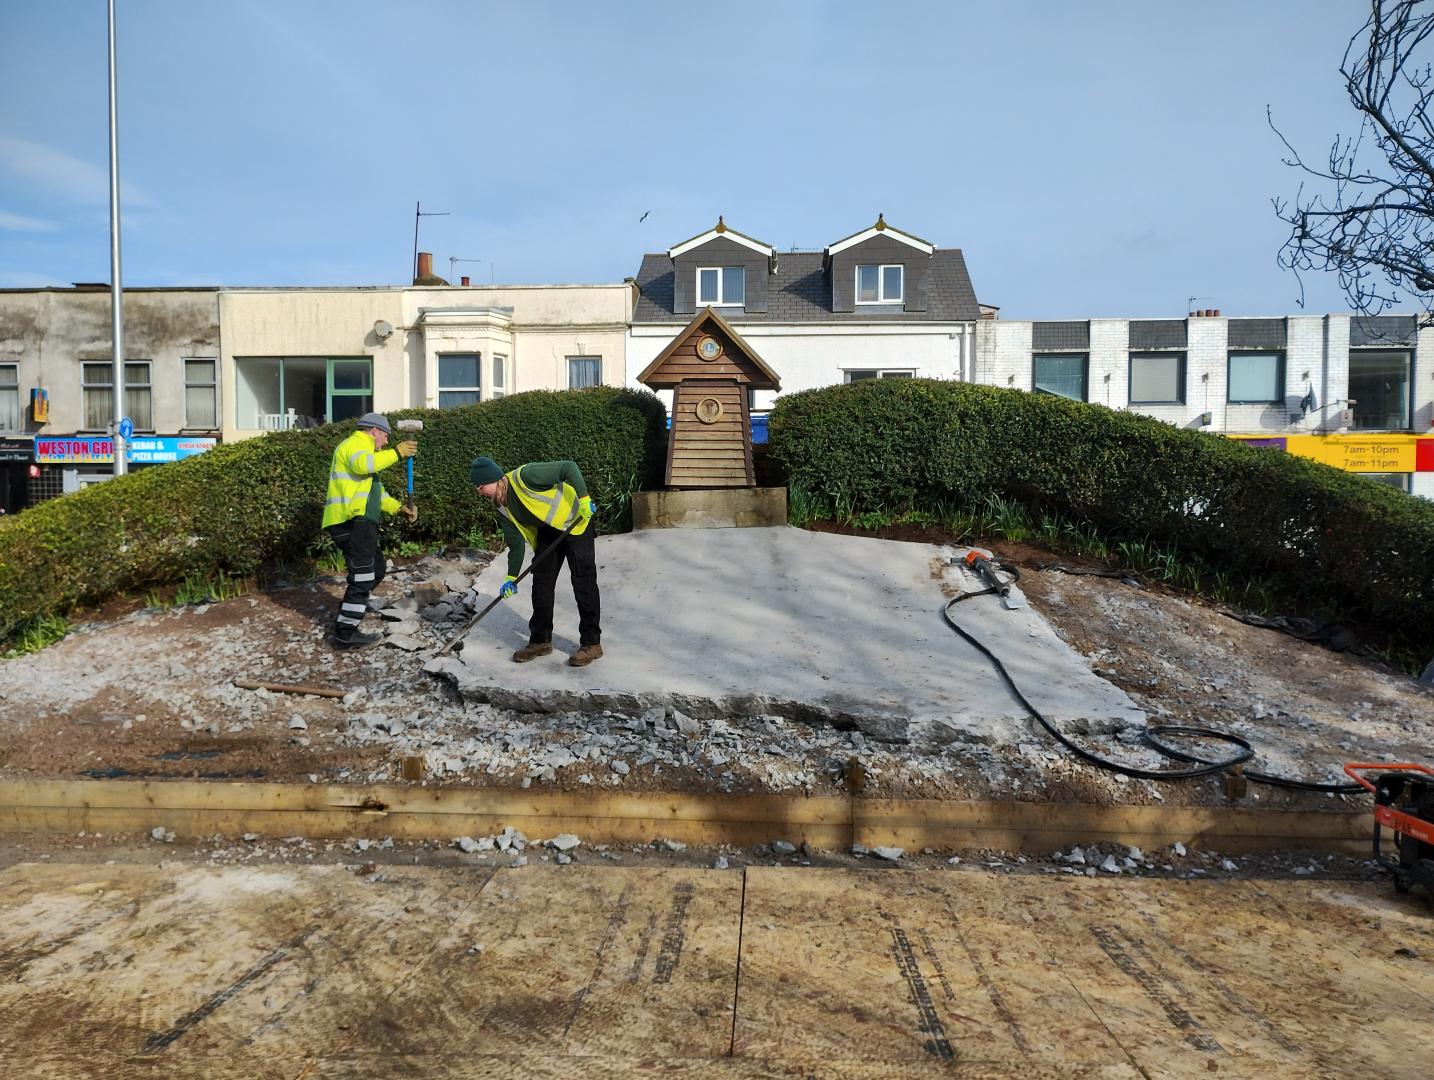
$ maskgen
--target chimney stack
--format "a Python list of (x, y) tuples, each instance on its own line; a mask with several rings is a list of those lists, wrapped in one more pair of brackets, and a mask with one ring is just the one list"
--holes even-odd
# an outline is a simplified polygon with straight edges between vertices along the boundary
[(418, 269), (415, 284), (433, 276), (432, 267), (432, 257), (431, 253), (425, 252), (418, 252)]
[(461, 285), (467, 288), (470, 284), (470, 280), (469, 276), (461, 276)]

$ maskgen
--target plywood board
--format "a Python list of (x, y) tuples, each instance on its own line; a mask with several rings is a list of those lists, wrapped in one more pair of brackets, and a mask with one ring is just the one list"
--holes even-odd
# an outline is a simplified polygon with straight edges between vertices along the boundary
[(340, 866), (209, 867), (17, 865), (0, 874), (0, 1059), (3, 1075), (198, 1078), (562, 1077), (877, 1078), (949, 1077), (1024, 1080), (1358, 1075), (1397, 1079), (1427, 1076), (1424, 1043), (1434, 1012), (1434, 929), (1424, 900), (1396, 896), (1384, 883), (1135, 880), (954, 871), (750, 869), (744, 872), (585, 866), (479, 871), (403, 867), (359, 874)]

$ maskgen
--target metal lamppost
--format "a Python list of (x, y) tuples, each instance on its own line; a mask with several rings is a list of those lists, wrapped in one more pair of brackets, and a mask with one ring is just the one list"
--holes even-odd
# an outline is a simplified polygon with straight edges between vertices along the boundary
[(122, 290), (120, 232), (120, 203), (116, 84), (115, 0), (109, 0), (108, 7), (110, 227), (113, 359), (113, 472), (116, 477), (127, 473), (127, 434), (121, 431), (125, 413)]

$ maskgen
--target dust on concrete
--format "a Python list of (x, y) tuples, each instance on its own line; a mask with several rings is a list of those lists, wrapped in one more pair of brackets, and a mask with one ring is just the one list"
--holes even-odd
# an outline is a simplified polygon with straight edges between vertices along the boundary
[[(468, 699), (423, 670), (428, 652), (386, 647), (336, 653), (322, 639), (342, 586), (334, 578), (200, 607), (143, 610), (88, 625), (41, 653), (0, 663), (0, 778), (77, 777), (202, 778), (313, 782), (399, 782), (403, 758), (421, 758), (426, 782), (511, 788), (832, 793), (842, 788), (848, 760), (862, 761), (869, 796), (1188, 804), (1224, 803), (1224, 788), (1214, 779), (1180, 783), (1131, 780), (1084, 765), (1027, 724), (1008, 742), (917, 745), (881, 742), (863, 733), (763, 712), (697, 717), (670, 706), (522, 712)], [(1434, 695), (1405, 675), (1235, 620), (1165, 591), (1134, 589), (1117, 580), (1028, 571), (1020, 582), (1032, 606), (1097, 675), (1121, 690), (1154, 720), (1211, 724), (1247, 736), (1262, 753), (1256, 765), (1321, 781), (1352, 758), (1429, 760), (1434, 728)], [(479, 577), (490, 556), (470, 554), (428, 558), (396, 571), (380, 590), (391, 601), (416, 600), (390, 622), (416, 629), (420, 644), (437, 642), (462, 625), (479, 596), (455, 589)], [(293, 696), (236, 688), (234, 678), (336, 687), (344, 699)], [(1250, 785), (1248, 804), (1328, 807), (1342, 798), (1288, 794)], [(1122, 733), (1082, 736), (1093, 749), (1141, 758)], [(964, 645), (943, 626), (953, 653)]]

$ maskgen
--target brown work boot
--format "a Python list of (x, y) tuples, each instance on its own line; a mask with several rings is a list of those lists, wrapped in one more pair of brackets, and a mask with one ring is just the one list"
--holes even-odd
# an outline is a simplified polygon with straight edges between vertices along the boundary
[(576, 653), (571, 656), (568, 662), (570, 666), (579, 667), (585, 666), (604, 655), (600, 642), (582, 646)]
[(525, 663), (542, 656), (551, 654), (553, 650), (551, 642), (531, 643), (530, 643), (517, 650), (512, 656), (512, 660), (517, 663)]

